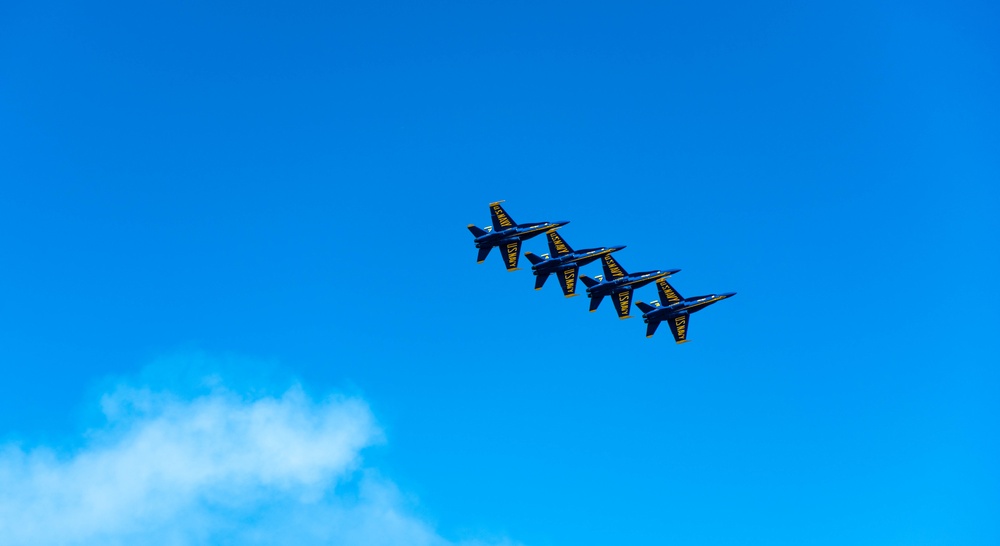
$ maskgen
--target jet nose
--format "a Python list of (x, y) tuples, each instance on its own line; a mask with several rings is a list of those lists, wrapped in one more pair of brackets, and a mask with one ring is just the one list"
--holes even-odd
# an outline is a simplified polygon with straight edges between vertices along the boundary
[(571, 222), (568, 221), (562, 221), (558, 222), (555, 222), (556, 227), (561, 227)]
[(681, 271), (681, 269), (673, 269), (671, 270), (665, 270), (665, 272), (668, 276), (673, 275)]
[(619, 251), (626, 248), (626, 245), (620, 245), (622, 246), (618, 246), (612, 247), (612, 251)]
[(737, 294), (735, 293), (737, 292), (732, 292), (728, 293), (720, 294), (720, 297), (724, 299), (727, 298), (731, 297)]

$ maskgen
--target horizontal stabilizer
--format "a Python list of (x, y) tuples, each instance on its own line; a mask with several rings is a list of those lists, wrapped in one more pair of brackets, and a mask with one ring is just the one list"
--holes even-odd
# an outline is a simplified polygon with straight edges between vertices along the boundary
[(525, 252), (524, 255), (534, 266), (544, 261), (542, 258), (530, 252)]
[[(646, 337), (648, 338), (653, 336), (661, 321), (652, 321), (647, 324)], [(638, 301), (637, 304), (638, 306)]]
[[(589, 311), (594, 313), (598, 307), (603, 299), (603, 295), (599, 296), (592, 296), (590, 300), (590, 306)], [(586, 278), (585, 276), (580, 278)]]
[(583, 282), (588, 288), (591, 288), (599, 284), (599, 282), (585, 275), (581, 275), (580, 278)]
[[(548, 272), (544, 274), (540, 274), (536, 275), (535, 282), (535, 290), (540, 290), (543, 286), (549, 275)], [(526, 252), (526, 256), (528, 255)]]
[(491, 246), (486, 246), (478, 248), (478, 253), (477, 262), (482, 263), (486, 258), (490, 252), (493, 247)]
[(469, 231), (477, 238), (481, 236), (486, 235), (488, 232), (470, 223), (467, 227), (468, 227)]
[(650, 312), (656, 309), (656, 307), (646, 303), (640, 301), (636, 301), (636, 306), (645, 314)]

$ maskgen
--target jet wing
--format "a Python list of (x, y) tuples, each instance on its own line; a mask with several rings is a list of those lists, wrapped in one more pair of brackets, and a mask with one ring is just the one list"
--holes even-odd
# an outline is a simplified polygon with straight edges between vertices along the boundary
[(504, 254), (502, 256), (505, 261), (505, 264), (508, 271), (512, 271), (517, 270), (521, 244), (521, 240), (515, 240), (503, 245)]
[(616, 311), (620, 319), (631, 318), (629, 314), (631, 305), (633, 291), (631, 289), (627, 289), (615, 294), (616, 300)]
[(564, 296), (569, 297), (576, 296), (575, 291), (577, 279), (578, 267), (574, 266), (561, 272), (561, 277), (560, 281)]
[(609, 280), (626, 276), (627, 272), (620, 265), (610, 253), (603, 256), (602, 263), (605, 276), (605, 279)]
[(516, 225), (512, 218), (510, 217), (502, 207), (499, 202), (490, 203), (491, 217), (494, 232), (502, 231), (510, 228)]
[(667, 306), (678, 303), (683, 299), (680, 295), (670, 284), (665, 278), (659, 278), (656, 282), (660, 298), (661, 305)]
[(553, 229), (546, 232), (550, 254), (553, 257), (573, 252), (573, 250), (558, 233), (555, 229)]
[(677, 344), (688, 342), (686, 338), (689, 318), (689, 315), (679, 315), (666, 320), (670, 327)]

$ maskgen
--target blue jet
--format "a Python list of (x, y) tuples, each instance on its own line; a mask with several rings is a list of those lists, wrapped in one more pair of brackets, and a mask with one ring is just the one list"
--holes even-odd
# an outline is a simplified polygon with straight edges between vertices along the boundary
[(537, 256), (530, 252), (525, 252), (525, 257), (531, 261), (533, 273), (536, 277), (535, 290), (540, 290), (550, 274), (556, 273), (560, 280), (564, 296), (569, 297), (575, 296), (576, 283), (579, 267), (585, 265), (611, 253), (625, 248), (625, 246), (592, 248), (574, 251), (556, 231), (554, 228), (546, 232), (550, 253)]
[(676, 343), (680, 344), (688, 341), (687, 336), (690, 315), (712, 304), (735, 295), (735, 292), (720, 294), (713, 294), (688, 298), (684, 298), (664, 279), (660, 279), (656, 282), (660, 300), (664, 303), (655, 300), (649, 304), (639, 302), (635, 303), (643, 313), (644, 321), (647, 325), (646, 338), (652, 337), (661, 322), (666, 322), (670, 327)]
[(483, 263), (493, 247), (500, 247), (504, 253), (501, 257), (508, 271), (513, 271), (517, 269), (520, 254), (521, 242), (534, 237), (552, 229), (557, 229), (570, 222), (547, 222), (516, 224), (513, 220), (500, 205), (501, 201), (489, 203), (491, 214), (492, 225), (481, 229), (472, 224), (467, 226), (475, 238), (475, 246), (479, 249), (477, 263)]
[(680, 271), (676, 269), (664, 271), (660, 270), (629, 274), (624, 269), (609, 253), (602, 256), (603, 276), (597, 276), (597, 281), (582, 274), (581, 279), (587, 286), (587, 295), (591, 298), (590, 305), (590, 312), (595, 312), (604, 297), (610, 295), (616, 300), (616, 311), (620, 319), (631, 318), (629, 314), (631, 306), (633, 290), (662, 278), (667, 277)]

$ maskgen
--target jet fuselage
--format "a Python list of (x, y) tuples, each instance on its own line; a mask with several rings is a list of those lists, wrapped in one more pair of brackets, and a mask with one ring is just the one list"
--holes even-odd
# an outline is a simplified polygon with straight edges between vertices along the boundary
[(519, 224), (500, 231), (491, 231), (474, 239), (476, 248), (489, 247), (493, 247), (517, 241), (522, 241), (530, 239), (545, 232), (547, 230), (560, 227), (570, 222), (541, 222), (539, 223), (533, 223)]
[(720, 294), (713, 294), (688, 298), (668, 306), (660, 306), (642, 315), (646, 324), (652, 321), (664, 321), (680, 315), (689, 314), (699, 311), (710, 305), (733, 296), (735, 292)]
[(567, 254), (558, 255), (545, 259), (541, 262), (531, 267), (535, 275), (546, 275), (573, 267), (583, 266), (595, 261), (605, 255), (625, 248), (625, 246), (618, 246), (616, 247), (605, 247), (577, 250)]
[(660, 270), (636, 273), (631, 273), (624, 276), (610, 279), (602, 279), (600, 283), (586, 289), (586, 291), (589, 297), (601, 297), (614, 294), (629, 289), (634, 289), (644, 286), (661, 278), (673, 275), (681, 270), (678, 269), (663, 271)]

